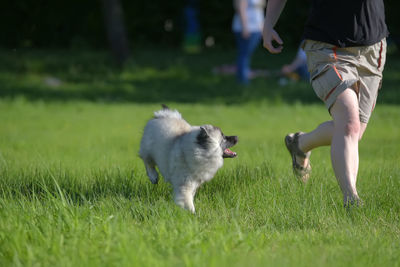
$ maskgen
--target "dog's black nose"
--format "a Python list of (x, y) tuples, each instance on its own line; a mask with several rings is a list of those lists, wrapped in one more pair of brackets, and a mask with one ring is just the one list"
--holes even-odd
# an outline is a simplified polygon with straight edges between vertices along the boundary
[(228, 135), (227, 140), (235, 144), (238, 142), (238, 137), (236, 136), (229, 136)]

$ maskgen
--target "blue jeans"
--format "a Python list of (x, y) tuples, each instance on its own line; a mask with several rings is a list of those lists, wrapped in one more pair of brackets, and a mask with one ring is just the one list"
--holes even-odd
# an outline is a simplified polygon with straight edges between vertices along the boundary
[(247, 40), (243, 38), (240, 32), (235, 32), (236, 39), (238, 52), (237, 59), (237, 78), (240, 83), (247, 84), (249, 81), (250, 67), (250, 63), (252, 54), (257, 46), (260, 42), (261, 38), (261, 32), (252, 32)]
[(196, 7), (194, 6), (189, 6), (189, 5), (184, 8), (184, 16), (186, 24), (185, 30), (185, 34), (198, 34), (200, 27), (198, 20), (198, 11)]

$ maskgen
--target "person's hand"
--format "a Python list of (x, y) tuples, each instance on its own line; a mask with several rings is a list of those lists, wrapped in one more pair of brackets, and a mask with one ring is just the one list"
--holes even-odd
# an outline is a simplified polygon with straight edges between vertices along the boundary
[(245, 28), (241, 31), (243, 32), (241, 33), (243, 38), (246, 39), (248, 39), (250, 37), (250, 33), (247, 28)]
[[(263, 32), (263, 45), (269, 52), (274, 54), (279, 53), (282, 51), (283, 47), (283, 42), (279, 35), (278, 34), (273, 28), (269, 27), (264, 27)], [(274, 47), (272, 43), (274, 41), (276, 41), (279, 45), (278, 47)]]

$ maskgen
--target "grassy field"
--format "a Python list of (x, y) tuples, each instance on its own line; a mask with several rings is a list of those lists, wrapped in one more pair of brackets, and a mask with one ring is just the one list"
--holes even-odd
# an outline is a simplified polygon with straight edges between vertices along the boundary
[[(331, 168), (328, 148), (318, 148), (312, 155), (313, 172), (311, 180), (305, 185), (297, 181), (291, 171), (291, 161), (282, 141), (286, 132), (312, 130), (318, 122), (329, 119), (328, 114), (307, 83), (296, 83), (281, 87), (274, 78), (254, 80), (249, 87), (238, 86), (232, 77), (219, 77), (211, 73), (212, 66), (233, 62), (234, 51), (206, 51), (199, 55), (183, 55), (176, 51), (162, 51), (147, 49), (133, 54), (133, 60), (122, 70), (112, 67), (106, 53), (82, 51), (0, 51), (0, 229), (0, 266), (295, 266), (400, 266), (400, 107), (399, 74), (400, 60), (397, 54), (388, 58), (383, 86), (375, 112), (360, 146), (360, 164), (358, 190), (365, 203), (364, 207), (346, 211), (342, 206), (342, 198)], [(238, 158), (228, 159), (212, 181), (202, 186), (194, 198), (197, 214), (193, 215), (173, 205), (170, 186), (162, 180), (156, 187), (150, 183), (138, 155), (139, 142), (144, 125), (161, 103), (177, 108), (190, 123), (196, 125), (208, 123), (221, 127), (226, 135), (238, 135), (241, 141), (232, 149), (238, 153)], [(292, 51), (275, 57), (258, 50), (254, 63), (255, 67), (278, 68), (296, 52)]]

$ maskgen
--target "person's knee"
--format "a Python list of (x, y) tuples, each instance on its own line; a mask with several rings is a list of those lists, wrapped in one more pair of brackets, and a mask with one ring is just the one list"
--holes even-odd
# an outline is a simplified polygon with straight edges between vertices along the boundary
[(345, 136), (351, 137), (353, 140), (357, 140), (360, 138), (361, 128), (361, 123), (359, 118), (358, 103), (357, 96), (352, 89), (347, 89), (341, 93), (338, 97), (330, 110), (332, 116), (334, 121), (335, 128), (341, 132)]
[(359, 120), (351, 120), (344, 124), (344, 135), (350, 137), (354, 139), (360, 140), (362, 135), (361, 132), (361, 126)]

